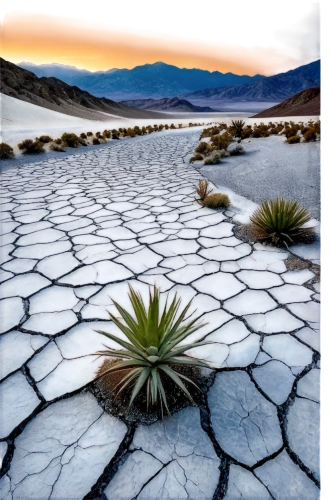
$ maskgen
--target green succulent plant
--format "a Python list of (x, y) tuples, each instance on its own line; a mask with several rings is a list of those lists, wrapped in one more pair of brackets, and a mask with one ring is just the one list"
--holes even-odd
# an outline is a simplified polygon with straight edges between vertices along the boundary
[(256, 209), (250, 218), (251, 222), (262, 232), (262, 239), (268, 239), (278, 246), (288, 246), (288, 243), (294, 243), (300, 236), (313, 231), (314, 227), (308, 227), (304, 228), (303, 226), (312, 219), (311, 215), (298, 201), (288, 200), (279, 197), (275, 199), (263, 202), (260, 207)]
[(116, 387), (118, 390), (117, 394), (133, 386), (129, 404), (129, 408), (145, 384), (146, 385), (147, 395), (147, 409), (159, 401), (163, 412), (163, 405), (169, 413), (164, 385), (161, 375), (166, 375), (180, 388), (190, 401), (194, 403), (192, 396), (182, 380), (199, 387), (189, 378), (175, 371), (171, 366), (182, 365), (209, 367), (203, 361), (184, 355), (187, 350), (207, 344), (207, 342), (198, 342), (180, 346), (179, 344), (191, 334), (204, 326), (204, 323), (198, 324), (198, 316), (183, 324), (191, 304), (191, 300), (180, 313), (181, 298), (175, 295), (170, 304), (168, 298), (162, 312), (159, 289), (155, 286), (149, 293), (149, 304), (147, 310), (140, 293), (129, 286), (129, 298), (134, 311), (134, 317), (115, 301), (113, 302), (122, 319), (122, 321), (109, 312), (110, 318), (125, 335), (129, 342), (123, 340), (109, 333), (100, 330), (96, 331), (122, 346), (120, 350), (109, 348), (96, 352), (97, 355), (110, 357), (118, 360), (113, 366), (98, 375), (97, 379), (113, 372), (126, 371), (124, 376)]

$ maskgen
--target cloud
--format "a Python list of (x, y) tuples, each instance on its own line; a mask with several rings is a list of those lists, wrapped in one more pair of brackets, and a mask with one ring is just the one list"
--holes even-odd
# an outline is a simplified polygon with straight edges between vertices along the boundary
[(309, 5), (308, 12), (303, 16), (301, 24), (299, 19), (295, 23), (292, 30), (276, 30), (275, 35), (280, 44), (284, 46), (284, 51), (289, 50), (290, 57), (296, 60), (298, 66), (312, 62), (320, 58), (320, 8), (319, 3), (313, 3)]

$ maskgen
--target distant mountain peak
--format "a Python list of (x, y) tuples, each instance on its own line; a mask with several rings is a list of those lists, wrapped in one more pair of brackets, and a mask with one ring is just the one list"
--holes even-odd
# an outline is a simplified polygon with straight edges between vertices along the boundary
[(56, 63), (39, 65), (28, 63), (19, 63), (20, 67), (30, 71), (39, 77), (56, 77), (70, 85), (78, 87), (89, 92), (97, 97), (106, 97), (118, 101), (133, 99), (152, 98), (158, 99), (166, 97), (168, 98), (181, 95), (187, 92), (192, 92), (200, 89), (242, 85), (264, 77), (259, 76), (255, 77), (230, 73), (224, 74), (218, 71), (212, 72), (195, 68), (182, 68), (159, 61), (154, 63), (137, 66), (132, 69), (114, 69), (92, 72), (74, 67)]

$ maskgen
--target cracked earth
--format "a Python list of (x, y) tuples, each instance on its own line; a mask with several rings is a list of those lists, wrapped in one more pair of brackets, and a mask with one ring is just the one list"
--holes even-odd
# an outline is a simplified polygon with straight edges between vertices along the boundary
[[(2, 173), (1, 251), (0, 286), (1, 324), (0, 348), (2, 353), (0, 394), (1, 410), (0, 453), (3, 459), (0, 486), (2, 500), (99, 498), (105, 500), (209, 499), (284, 500), (319, 499), (319, 383), (320, 357), (319, 326), (320, 286), (311, 270), (289, 271), (285, 264), (289, 251), (241, 241), (234, 234), (236, 212), (204, 209), (195, 200), (195, 187), (202, 175), (187, 162), (198, 142), (198, 130), (182, 131), (115, 143), (106, 149), (21, 166)], [(105, 412), (90, 389), (101, 360), (93, 355), (105, 342), (95, 330), (101, 329), (120, 336), (120, 332), (108, 319), (108, 311), (116, 313), (112, 298), (128, 308), (128, 283), (147, 297), (149, 286), (156, 284), (164, 295), (177, 291), (185, 302), (194, 298), (190, 313), (197, 311), (207, 325), (187, 339), (192, 342), (202, 337), (213, 343), (188, 352), (211, 363), (212, 370), (199, 407), (187, 407), (160, 421), (149, 425), (128, 423)]]

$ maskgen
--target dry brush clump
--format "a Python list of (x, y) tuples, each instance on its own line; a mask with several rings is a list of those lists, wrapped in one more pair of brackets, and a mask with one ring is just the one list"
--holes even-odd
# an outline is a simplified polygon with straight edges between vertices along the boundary
[(192, 163), (195, 161), (198, 161), (203, 160), (203, 156), (199, 153), (196, 153), (195, 155), (190, 158), (189, 162)]
[(219, 164), (221, 160), (224, 156), (225, 155), (225, 151), (221, 151), (215, 150), (216, 151), (212, 151), (204, 160), (203, 164), (206, 165), (214, 165)]
[(27, 139), (18, 144), (18, 148), (24, 153), (22, 154), (37, 154), (45, 152), (44, 148), (44, 144), (38, 140), (34, 141), (30, 139)]
[(43, 135), (38, 138), (40, 139), (36, 138), (36, 139), (45, 144), (48, 143), (52, 142), (53, 140), (50, 136), (46, 135)]
[(298, 135), (296, 135), (289, 137), (287, 140), (288, 144), (292, 144), (299, 143), (301, 139), (302, 138)]
[(229, 196), (225, 194), (219, 193), (209, 194), (203, 201), (202, 199), (201, 205), (206, 208), (216, 209), (223, 208), (229, 208), (231, 204)]
[(60, 142), (60, 144), (54, 143), (53, 142), (50, 146), (50, 150), (57, 152), (66, 152), (66, 149), (61, 144)]
[(314, 227), (304, 227), (312, 218), (310, 213), (297, 201), (293, 200), (289, 200), (279, 197), (275, 199), (263, 202), (255, 211), (250, 218), (251, 221), (257, 230), (257, 240), (265, 240), (272, 243), (277, 246), (286, 246), (301, 241), (312, 240), (314, 235)]
[(229, 152), (231, 156), (235, 156), (242, 155), (246, 152), (245, 151), (244, 147), (238, 144), (239, 145), (237, 145), (228, 151)]
[(66, 147), (74, 148), (78, 148), (80, 144), (82, 145), (86, 145), (85, 140), (73, 133), (63, 133), (61, 137), (61, 141), (63, 146)]
[(6, 143), (0, 143), (0, 158), (1, 160), (13, 158), (15, 157), (13, 148)]

